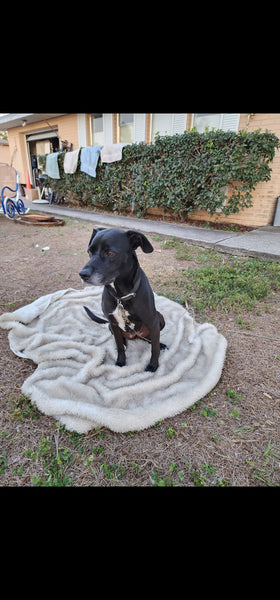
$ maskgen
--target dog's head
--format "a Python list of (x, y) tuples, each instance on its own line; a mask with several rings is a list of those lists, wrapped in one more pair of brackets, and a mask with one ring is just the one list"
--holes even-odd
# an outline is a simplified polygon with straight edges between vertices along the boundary
[(88, 252), (90, 259), (79, 273), (80, 277), (87, 283), (94, 285), (106, 285), (115, 281), (118, 276), (125, 275), (137, 248), (141, 247), (144, 253), (150, 253), (154, 250), (147, 238), (141, 233), (133, 230), (125, 231), (117, 229), (108, 229), (101, 228), (94, 229), (88, 245)]

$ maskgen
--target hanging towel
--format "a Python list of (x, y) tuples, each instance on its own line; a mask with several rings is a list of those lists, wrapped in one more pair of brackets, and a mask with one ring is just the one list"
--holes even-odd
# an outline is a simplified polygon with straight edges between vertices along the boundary
[(103, 146), (101, 153), (101, 159), (102, 163), (109, 163), (121, 160), (122, 158), (122, 150), (124, 146), (128, 145), (130, 144), (124, 143), (119, 143), (115, 144), (110, 144)]
[(46, 172), (48, 176), (54, 179), (60, 179), (59, 168), (57, 160), (58, 156), (61, 153), (57, 152), (56, 153), (52, 153), (47, 155), (46, 160)]
[(78, 158), (80, 150), (80, 149), (65, 153), (64, 164), (64, 170), (66, 174), (72, 174), (76, 172), (78, 162)]
[(90, 146), (82, 148), (81, 153), (81, 163), (80, 170), (84, 172), (93, 177), (96, 177), (96, 169), (98, 162), (100, 153), (102, 146)]

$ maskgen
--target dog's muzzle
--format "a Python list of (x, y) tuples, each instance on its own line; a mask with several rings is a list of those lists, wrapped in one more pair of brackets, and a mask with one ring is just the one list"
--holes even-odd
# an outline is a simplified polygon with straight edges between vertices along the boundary
[(102, 275), (98, 273), (94, 273), (94, 275), (89, 269), (85, 268), (84, 268), (80, 271), (79, 275), (84, 282), (89, 284), (98, 286), (104, 284), (103, 276)]

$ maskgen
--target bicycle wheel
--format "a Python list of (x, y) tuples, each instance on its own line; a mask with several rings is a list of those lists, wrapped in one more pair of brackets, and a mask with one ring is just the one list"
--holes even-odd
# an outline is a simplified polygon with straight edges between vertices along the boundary
[(17, 210), (19, 214), (24, 214), (25, 212), (25, 206), (23, 201), (21, 200), (23, 199), (18, 199), (17, 204)]
[(5, 216), (12, 219), (15, 215), (15, 212), (16, 208), (14, 202), (9, 198), (5, 198), (4, 202), (5, 212)]

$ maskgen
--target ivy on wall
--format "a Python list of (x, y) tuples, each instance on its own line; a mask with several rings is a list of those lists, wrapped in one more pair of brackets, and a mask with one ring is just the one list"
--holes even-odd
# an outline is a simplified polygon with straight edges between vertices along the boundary
[[(182, 218), (200, 209), (208, 210), (212, 216), (218, 208), (226, 217), (252, 205), (252, 192), (258, 183), (270, 180), (272, 168), (268, 165), (274, 158), (275, 152), (280, 146), (280, 141), (276, 135), (267, 131), (263, 134), (259, 130), (248, 133), (245, 129), (237, 133), (215, 130), (199, 133), (193, 129), (184, 133), (171, 136), (157, 136), (153, 144), (147, 145), (143, 142), (123, 147), (122, 161), (106, 164), (98, 164), (95, 179), (80, 171), (80, 158), (76, 173), (69, 175), (64, 173), (63, 164), (65, 152), (61, 153), (58, 158), (61, 180), (48, 179), (50, 186), (60, 194), (78, 201), (81, 206), (101, 205), (105, 209), (120, 212), (133, 209), (137, 216), (143, 216), (150, 207), (161, 207), (163, 211), (170, 210)], [(227, 188), (230, 184), (230, 192), (225, 203)], [(40, 157), (43, 164), (45, 157)]]

